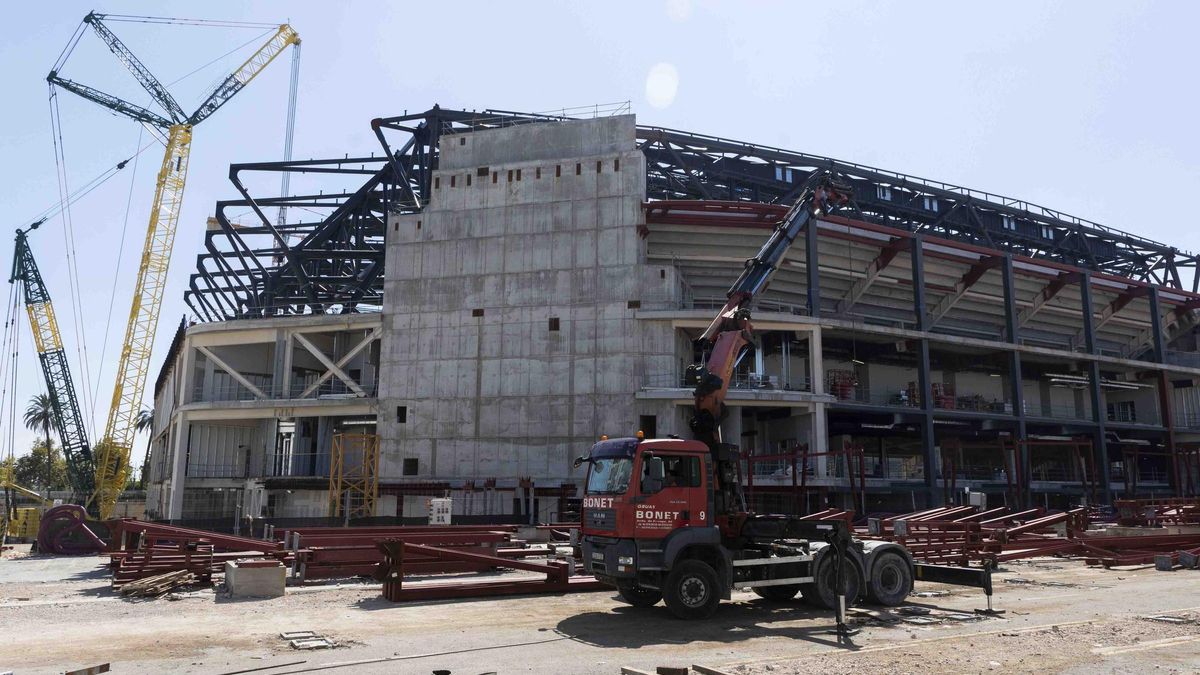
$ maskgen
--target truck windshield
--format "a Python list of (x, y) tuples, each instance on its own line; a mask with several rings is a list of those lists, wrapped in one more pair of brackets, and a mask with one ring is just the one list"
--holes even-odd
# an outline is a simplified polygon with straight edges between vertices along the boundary
[(632, 458), (617, 457), (613, 458), (596, 458), (591, 463), (586, 490), (586, 494), (622, 494), (626, 492), (631, 478), (633, 462)]

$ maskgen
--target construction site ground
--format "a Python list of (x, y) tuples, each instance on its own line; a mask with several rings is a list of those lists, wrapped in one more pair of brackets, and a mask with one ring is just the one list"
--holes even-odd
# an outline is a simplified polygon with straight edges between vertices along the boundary
[[(340, 585), (290, 587), (285, 598), (236, 600), (211, 587), (153, 599), (126, 600), (111, 589), (104, 558), (26, 557), (19, 547), (0, 560), (0, 672), (55, 673), (109, 662), (114, 673), (230, 673), (251, 671), (265, 675), (308, 672), (399, 673), (620, 673), (623, 666), (654, 673), (655, 667), (700, 665), (730, 673), (899, 673), (1028, 672), (1095, 673), (1200, 672), (1200, 571), (1157, 572), (1150, 566), (1116, 569), (1091, 568), (1078, 561), (1046, 559), (1009, 563), (996, 576), (995, 606), (1007, 612), (1000, 618), (978, 618), (972, 610), (985, 604), (981, 590), (919, 583), (909, 609), (886, 611), (867, 606), (852, 611), (859, 631), (850, 647), (836, 644), (830, 614), (799, 602), (771, 603), (741, 591), (708, 622), (676, 621), (661, 604), (647, 610), (625, 606), (611, 592), (398, 604), (381, 599), (377, 585), (348, 581)], [(334, 649), (295, 650), (279, 633), (309, 630), (336, 643)]]

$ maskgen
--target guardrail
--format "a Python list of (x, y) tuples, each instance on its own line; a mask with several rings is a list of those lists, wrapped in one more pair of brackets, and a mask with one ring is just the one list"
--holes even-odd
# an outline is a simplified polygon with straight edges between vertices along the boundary
[[(258, 389), (269, 400), (292, 399), (350, 398), (361, 398), (360, 394), (340, 379), (334, 378), (322, 383), (311, 391), (307, 391), (313, 382), (295, 382), (286, 387), (269, 383), (260, 385), (256, 384)], [(257, 393), (239, 383), (218, 386), (198, 384), (193, 388), (191, 402), (218, 402), (263, 400)], [(377, 393), (377, 382), (357, 383), (367, 397), (375, 397)]]

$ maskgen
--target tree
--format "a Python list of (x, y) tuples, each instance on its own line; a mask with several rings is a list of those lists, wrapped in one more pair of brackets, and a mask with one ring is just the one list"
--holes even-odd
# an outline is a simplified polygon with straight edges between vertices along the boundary
[(144, 488), (145, 484), (153, 439), (154, 414), (152, 409), (142, 409), (138, 414), (135, 423), (135, 431), (139, 433), (146, 432), (149, 436), (147, 446), (140, 473), (139, 480), (135, 483), (131, 480), (127, 488)]
[(44, 491), (69, 489), (66, 462), (52, 441), (37, 440), (33, 445), (29, 454), (16, 458), (13, 468), (13, 482), (26, 487)]
[(32, 397), (24, 413), (23, 418), (26, 427), (35, 431), (42, 431), (45, 437), (45, 446), (49, 451), (43, 455), (48, 462), (43, 466), (44, 473), (41, 480), (34, 484), (50, 485), (52, 467), (49, 461), (53, 454), (53, 447), (50, 435), (50, 431), (55, 419), (55, 413), (51, 398), (46, 394), (38, 394)]

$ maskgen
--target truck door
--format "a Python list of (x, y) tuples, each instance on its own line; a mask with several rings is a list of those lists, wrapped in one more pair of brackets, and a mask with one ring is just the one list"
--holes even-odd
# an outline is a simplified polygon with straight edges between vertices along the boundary
[[(642, 457), (638, 485), (638, 494), (633, 503), (634, 513), (635, 537), (653, 539), (665, 537), (669, 532), (677, 528), (691, 526), (706, 526), (711, 524), (711, 514), (707, 514), (707, 499), (703, 477), (703, 464), (700, 455), (655, 453), (653, 460)], [(651, 479), (650, 462), (661, 460), (663, 468), (663, 478), (660, 483)]]

